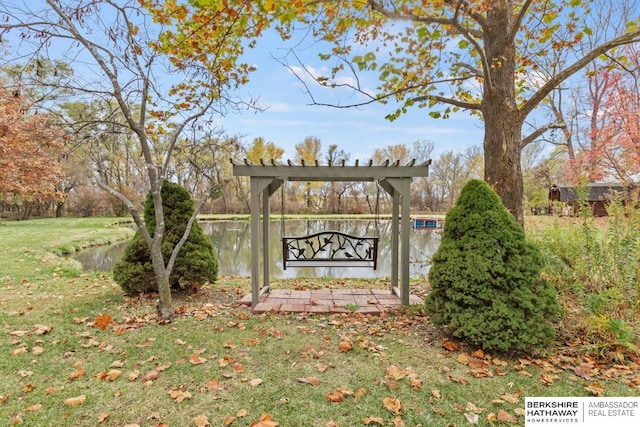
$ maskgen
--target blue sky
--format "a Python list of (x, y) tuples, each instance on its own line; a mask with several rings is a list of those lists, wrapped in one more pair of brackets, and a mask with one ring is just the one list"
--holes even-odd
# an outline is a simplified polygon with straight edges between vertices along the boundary
[[(271, 36), (261, 41), (256, 49), (248, 53), (247, 58), (259, 68), (251, 77), (251, 82), (240, 91), (259, 98), (261, 103), (270, 106), (268, 110), (259, 113), (249, 112), (227, 115), (221, 122), (229, 135), (245, 135), (243, 141), (249, 143), (256, 137), (262, 137), (285, 150), (284, 158), (294, 159), (295, 155), (294, 145), (303, 141), (306, 136), (313, 136), (320, 139), (324, 153), (330, 144), (337, 144), (339, 148), (351, 154), (350, 161), (369, 158), (375, 149), (398, 144), (406, 144), (410, 148), (415, 140), (435, 142), (434, 158), (446, 151), (461, 152), (468, 147), (475, 145), (482, 146), (483, 126), (481, 120), (466, 113), (454, 114), (449, 120), (429, 118), (427, 109), (413, 108), (394, 122), (390, 122), (383, 117), (396, 110), (393, 105), (370, 104), (359, 108), (338, 108), (310, 105), (311, 99), (303, 90), (303, 85), (291, 71), (272, 58), (282, 56), (283, 45), (277, 37)], [(349, 103), (359, 100), (356, 94), (317, 87), (313, 94), (324, 102)], [(328, 65), (319, 60), (314, 53), (304, 57), (307, 66), (319, 71)], [(376, 75), (362, 75), (361, 83), (372, 91), (376, 88)]]

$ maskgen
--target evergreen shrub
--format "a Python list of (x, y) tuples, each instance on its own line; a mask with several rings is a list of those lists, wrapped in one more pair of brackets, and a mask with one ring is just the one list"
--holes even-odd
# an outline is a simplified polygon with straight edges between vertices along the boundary
[[(198, 290), (205, 282), (213, 283), (217, 280), (218, 264), (213, 245), (210, 238), (205, 234), (202, 228), (198, 223), (194, 222), (187, 241), (182, 247), (176, 259), (170, 278), (171, 289), (179, 289)], [(141, 234), (138, 230), (124, 252), (122, 259), (114, 266), (113, 277), (126, 293), (136, 293), (153, 292), (157, 290), (149, 248)], [(183, 235), (190, 217), (194, 211), (194, 203), (188, 191), (179, 185), (165, 180), (161, 191), (166, 229), (162, 245), (162, 252), (166, 264), (175, 246)], [(153, 233), (156, 223), (152, 198), (150, 192), (146, 198), (143, 215), (145, 223), (149, 231)]]
[(540, 274), (543, 264), (541, 252), (526, 240), (523, 229), (506, 209), (489, 185), (479, 180), (471, 180), (464, 187), (455, 205), (447, 215), (440, 246), (434, 255), (428, 277), (432, 289), (424, 303), (433, 323), (447, 325), (452, 335), (486, 350), (528, 352), (535, 348), (549, 344), (555, 338), (555, 332), (549, 321), (558, 316), (559, 308), (554, 288)]

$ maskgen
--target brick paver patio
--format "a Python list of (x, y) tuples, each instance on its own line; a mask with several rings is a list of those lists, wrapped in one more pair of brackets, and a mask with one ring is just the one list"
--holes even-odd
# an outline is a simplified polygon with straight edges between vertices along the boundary
[[(386, 310), (402, 306), (399, 298), (388, 290), (371, 289), (321, 289), (319, 290), (274, 290), (263, 296), (258, 304), (254, 307), (253, 312), (257, 314), (272, 311), (276, 312), (315, 313), (363, 313), (378, 314)], [(424, 301), (418, 296), (410, 295), (410, 305), (420, 304)], [(242, 305), (251, 305), (251, 294), (247, 294), (241, 301)]]

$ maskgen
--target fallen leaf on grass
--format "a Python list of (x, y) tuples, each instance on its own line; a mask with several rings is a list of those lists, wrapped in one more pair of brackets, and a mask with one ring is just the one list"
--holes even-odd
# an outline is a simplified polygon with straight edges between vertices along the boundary
[(200, 357), (200, 355), (196, 353), (193, 353), (189, 358), (190, 363), (194, 365), (197, 365), (202, 364), (207, 362), (207, 359), (205, 358)]
[(210, 425), (207, 417), (203, 415), (199, 415), (201, 416), (198, 416), (193, 419), (194, 424), (198, 427), (205, 427)]
[(147, 382), (152, 381), (158, 378), (159, 376), (159, 372), (155, 370), (150, 370), (142, 377), (141, 381), (143, 382)]
[(30, 384), (26, 384), (22, 389), (23, 392), (27, 393), (32, 391), (36, 388), (34, 384), (28, 383)]
[(100, 380), (103, 380), (114, 381), (121, 375), (121, 371), (116, 369), (112, 369), (108, 371), (101, 371), (100, 373), (96, 374), (96, 378)]
[(603, 395), (606, 389), (606, 388), (596, 381), (595, 383), (593, 383), (588, 386), (584, 387), (584, 389), (588, 391), (595, 396), (599, 397)]
[(466, 365), (469, 363), (469, 357), (464, 353), (460, 353), (457, 358), (457, 362), (461, 364)]
[(470, 360), (468, 363), (468, 367), (471, 369), (488, 369), (490, 365), (487, 361), (481, 360)]
[(169, 369), (172, 365), (171, 361), (166, 363), (161, 365), (156, 366), (156, 370), (159, 372), (165, 371), (165, 370)]
[(68, 398), (63, 401), (65, 402), (63, 402), (65, 406), (77, 406), (83, 404), (86, 400), (86, 396), (84, 395), (80, 395), (80, 396)]
[(465, 411), (474, 413), (478, 414), (482, 412), (484, 412), (484, 410), (483, 408), (479, 408), (474, 404), (471, 402), (467, 402), (465, 407)]
[(459, 350), (459, 346), (453, 342), (449, 341), (444, 341), (446, 342), (443, 342), (442, 346), (446, 349), (453, 352)]
[(276, 427), (280, 424), (279, 423), (274, 421), (271, 419), (271, 415), (267, 413), (266, 413), (261, 416), (259, 420), (252, 422), (249, 427)]
[(223, 426), (226, 427), (230, 426), (233, 422), (237, 420), (237, 418), (233, 416), (227, 416), (223, 422)]
[(14, 355), (22, 355), (27, 353), (28, 352), (28, 348), (26, 347), (22, 347), (12, 350), (11, 354)]
[(471, 356), (479, 359), (483, 359), (485, 358), (485, 354), (483, 350), (481, 349), (479, 349), (471, 353)]
[(509, 403), (514, 404), (518, 404), (520, 400), (519, 399), (519, 394), (513, 393), (504, 393), (501, 397), (501, 399)]
[(344, 399), (344, 394), (341, 390), (337, 390), (329, 393), (325, 396), (327, 400), (333, 403), (339, 403), (343, 401)]
[(277, 339), (282, 339), (284, 336), (284, 334), (280, 331), (272, 327), (269, 331), (269, 335)]
[(386, 409), (388, 410), (395, 415), (397, 415), (401, 413), (403, 408), (402, 404), (398, 398), (393, 398), (389, 396), (388, 396), (384, 398), (383, 403)]
[(314, 386), (318, 386), (320, 384), (320, 380), (316, 377), (314, 376), (310, 376), (312, 377), (303, 377), (296, 379), (299, 381), (297, 382), (303, 383), (310, 384)]
[(99, 329), (104, 330), (110, 325), (113, 323), (113, 317), (107, 314), (103, 314), (96, 317), (94, 321), (94, 325), (99, 328)]
[[(50, 387), (45, 388), (45, 393), (48, 395), (54, 394), (59, 392), (61, 390), (57, 387), (53, 386), (48, 386)], [(1, 398), (0, 400), (0, 404), (2, 402)]]
[(503, 367), (508, 366), (508, 364), (507, 362), (497, 358), (493, 358), (495, 359), (492, 359), (492, 363), (497, 366), (501, 366)]
[(327, 371), (327, 370), (331, 367), (323, 364), (316, 364), (315, 366), (318, 371), (318, 372), (323, 373)]
[(353, 344), (351, 341), (347, 340), (344, 340), (340, 342), (339, 346), (339, 350), (342, 352), (348, 352), (352, 350), (353, 350)]
[(455, 382), (459, 383), (463, 385), (468, 385), (469, 383), (468, 379), (465, 379), (467, 378), (461, 376), (457, 376), (449, 375), (449, 379)]
[(373, 424), (384, 425), (384, 421), (382, 418), (378, 417), (366, 417), (368, 418), (364, 418), (363, 421), (365, 425), (371, 425)]
[(381, 382), (390, 390), (394, 390), (398, 388), (398, 382), (393, 380), (388, 380)]
[(493, 377), (493, 375), (491, 371), (487, 369), (474, 369), (470, 370), (471, 375), (475, 377), (476, 378), (488, 378)]
[(217, 379), (213, 378), (205, 385), (205, 390), (208, 391), (220, 391), (224, 389), (224, 387)]
[(263, 380), (258, 378), (257, 379), (253, 379), (249, 382), (252, 387), (256, 387), (262, 384)]
[(497, 415), (497, 420), (501, 422), (505, 422), (513, 424), (515, 424), (517, 421), (515, 417), (506, 411), (500, 410)]
[(367, 392), (368, 391), (366, 388), (362, 387), (363, 388), (358, 389), (355, 394), (354, 400), (357, 402), (360, 397), (364, 396)]
[(395, 380), (399, 380), (405, 377), (406, 376), (406, 372), (402, 369), (395, 365), (390, 365), (386, 370), (386, 378)]
[(169, 390), (169, 393), (171, 397), (175, 401), (179, 403), (186, 399), (191, 399), (192, 397), (191, 393), (182, 390), (177, 388), (176, 388)]
[(409, 383), (413, 389), (418, 391), (422, 389), (422, 381), (416, 378), (412, 377), (409, 378)]
[(43, 406), (42, 404), (35, 404), (25, 408), (25, 411), (31, 412), (35, 412), (41, 410)]
[(121, 360), (117, 360), (111, 363), (110, 368), (121, 368), (125, 366), (125, 363)]
[(150, 346), (154, 339), (148, 338), (145, 341), (136, 343), (135, 346), (139, 348)]
[(108, 413), (101, 413), (98, 417), (97, 419), (98, 423), (102, 424), (103, 423), (109, 418), (110, 414)]
[(432, 396), (437, 399), (441, 399), (441, 394), (440, 390), (436, 389), (432, 389), (431, 392)]
[(40, 324), (36, 324), (35, 326), (34, 324), (34, 329), (33, 334), (36, 335), (43, 335), (49, 333), (52, 329), (52, 327), (46, 325)]
[(559, 377), (558, 375), (548, 374), (541, 374), (540, 379), (541, 382), (545, 385), (549, 386), (553, 385), (554, 381), (560, 378)]
[(72, 380), (77, 379), (85, 375), (85, 370), (81, 368), (69, 374), (68, 379)]
[(406, 424), (399, 415), (392, 420), (393, 427), (406, 427)]
[(479, 415), (474, 413), (470, 413), (466, 412), (464, 415), (465, 419), (471, 424), (473, 425), (478, 424), (479, 420)]

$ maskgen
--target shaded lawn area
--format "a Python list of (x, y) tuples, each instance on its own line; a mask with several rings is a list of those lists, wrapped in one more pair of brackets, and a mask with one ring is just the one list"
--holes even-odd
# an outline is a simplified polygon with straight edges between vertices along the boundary
[[(233, 426), (268, 425), (292, 426), (325, 425), (461, 426), (477, 419), (477, 425), (524, 425), (524, 396), (637, 396), (640, 391), (637, 361), (626, 357), (604, 363), (559, 342), (551, 352), (534, 356), (491, 355), (456, 342), (447, 341), (417, 309), (404, 309), (378, 316), (353, 314), (325, 315), (253, 314), (237, 301), (251, 289), (249, 278), (224, 277), (195, 295), (175, 295), (176, 321), (163, 324), (156, 320), (153, 295), (127, 297), (108, 275), (82, 273), (74, 261), (63, 256), (59, 246), (84, 246), (83, 242), (129, 234), (107, 219), (63, 220), (0, 224), (0, 370), (0, 419), (3, 424), (48, 425), (133, 425), (148, 426), (229, 425)], [(298, 279), (274, 282), (274, 288), (366, 287), (386, 288), (385, 281)], [(426, 293), (425, 281), (413, 281), (412, 293)]]

